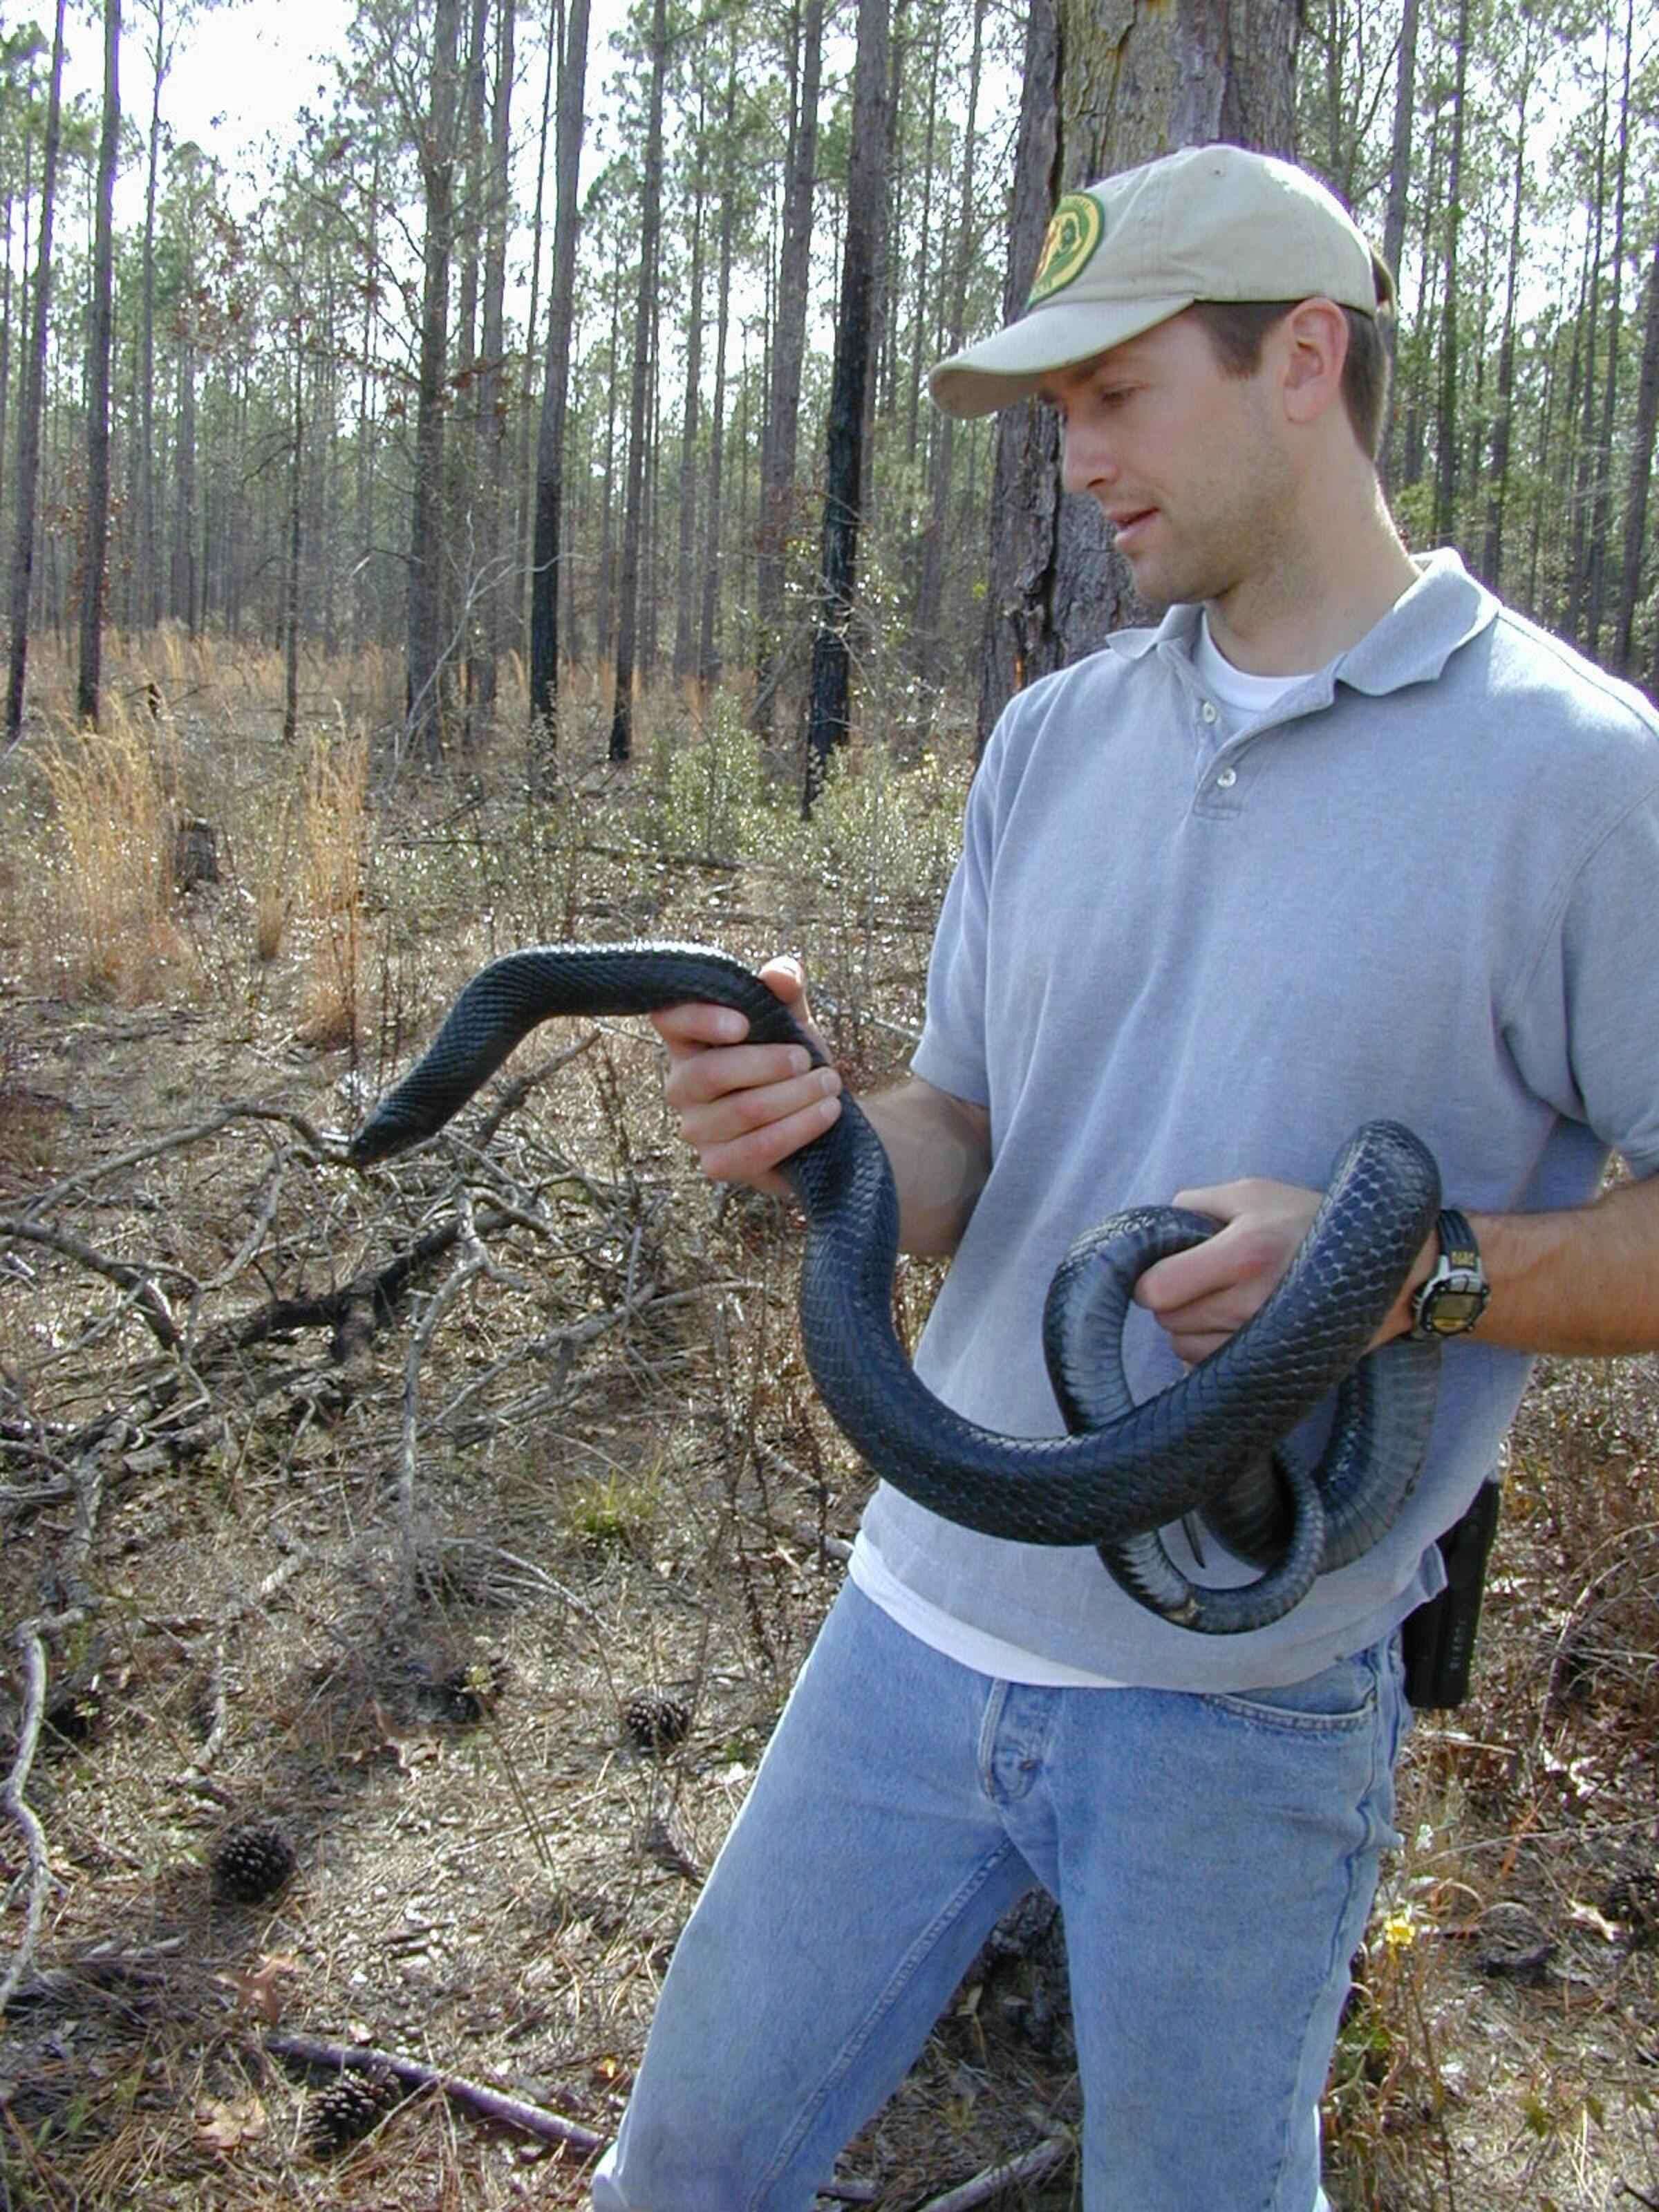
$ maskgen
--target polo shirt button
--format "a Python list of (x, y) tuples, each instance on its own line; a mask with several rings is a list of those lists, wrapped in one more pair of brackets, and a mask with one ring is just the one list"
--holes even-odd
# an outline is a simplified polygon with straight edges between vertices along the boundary
[(1223, 769), (1217, 775), (1216, 782), (1218, 787), (1230, 790), (1237, 781), (1237, 771), (1231, 767)]
[(1218, 720), (1218, 711), (1213, 702), (1206, 700), (1203, 703), (1201, 709), (1202, 719), (1207, 724), (1212, 724)]

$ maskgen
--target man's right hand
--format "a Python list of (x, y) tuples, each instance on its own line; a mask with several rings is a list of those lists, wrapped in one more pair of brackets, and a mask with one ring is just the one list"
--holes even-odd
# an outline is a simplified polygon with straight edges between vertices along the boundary
[[(814, 1067), (799, 1046), (746, 1043), (748, 1021), (736, 1011), (703, 1003), (688, 1003), (663, 1010), (650, 1017), (667, 1047), (672, 1064), (665, 1095), (679, 1118), (683, 1133), (711, 1180), (744, 1183), (775, 1195), (789, 1196), (789, 1185), (775, 1171), (778, 1164), (832, 1125), (841, 1112), (841, 1078), (831, 1066)], [(762, 967), (759, 976), (828, 1057), (828, 1048), (811, 1021), (802, 970), (795, 960), (781, 957)]]

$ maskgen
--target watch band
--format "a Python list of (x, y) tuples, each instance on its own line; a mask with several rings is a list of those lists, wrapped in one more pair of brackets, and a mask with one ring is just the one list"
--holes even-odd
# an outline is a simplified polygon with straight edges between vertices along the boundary
[(1477, 1324), (1489, 1300), (1490, 1290), (1476, 1239), (1467, 1217), (1456, 1208), (1443, 1208), (1437, 1216), (1437, 1229), (1440, 1251), (1435, 1267), (1413, 1297), (1412, 1336), (1418, 1339), (1443, 1339), (1467, 1333)]

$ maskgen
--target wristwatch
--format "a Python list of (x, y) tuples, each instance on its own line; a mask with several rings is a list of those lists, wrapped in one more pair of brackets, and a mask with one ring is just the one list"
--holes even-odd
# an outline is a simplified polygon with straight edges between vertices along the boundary
[(1455, 1209), (1444, 1209), (1438, 1214), (1437, 1226), (1440, 1251), (1434, 1270), (1413, 1295), (1412, 1337), (1418, 1340), (1441, 1339), (1463, 1334), (1474, 1328), (1490, 1300), (1490, 1289), (1474, 1233), (1467, 1218)]

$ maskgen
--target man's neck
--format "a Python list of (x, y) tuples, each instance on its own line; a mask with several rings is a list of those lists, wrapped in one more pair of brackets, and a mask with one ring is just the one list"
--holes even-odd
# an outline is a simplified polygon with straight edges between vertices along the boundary
[(1325, 517), (1324, 526), (1309, 531), (1297, 548), (1279, 548), (1279, 558), (1206, 607), (1213, 642), (1228, 660), (1246, 672), (1267, 676), (1299, 674), (1322, 669), (1365, 636), (1417, 580), (1418, 570), (1407, 552), (1373, 478), (1370, 495), (1355, 501), (1347, 514)]

